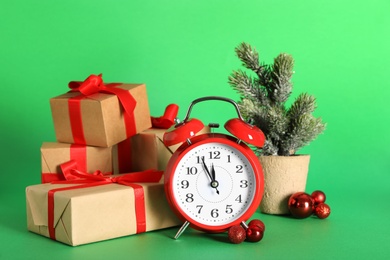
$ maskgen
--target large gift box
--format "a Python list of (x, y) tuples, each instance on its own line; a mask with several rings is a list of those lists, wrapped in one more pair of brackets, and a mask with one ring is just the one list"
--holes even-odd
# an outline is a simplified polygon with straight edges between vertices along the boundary
[[(113, 173), (119, 173), (135, 171), (140, 171), (148, 169), (156, 169), (164, 171), (169, 160), (174, 152), (180, 147), (181, 143), (171, 146), (165, 146), (163, 142), (163, 136), (167, 129), (150, 128), (118, 144), (113, 147)], [(209, 127), (204, 127), (197, 135), (209, 132)]]
[[(84, 183), (80, 180), (74, 180), (74, 184), (42, 184), (26, 187), (27, 221), (28, 230), (72, 246), (95, 242), (180, 225), (181, 223), (172, 212), (166, 200), (163, 184), (159, 181), (163, 173), (151, 171), (106, 177), (88, 174), (91, 182)], [(160, 175), (149, 181), (147, 173), (160, 173)], [(133, 182), (146, 178), (146, 182)]]
[(44, 142), (41, 147), (41, 179), (42, 183), (48, 183), (53, 181), (64, 180), (60, 167), (60, 165), (71, 160), (77, 161), (78, 170), (85, 172), (92, 173), (97, 169), (106, 174), (113, 174), (112, 153), (112, 147), (104, 148), (106, 147), (98, 147), (82, 145), (53, 142)]
[(128, 84), (116, 83), (104, 84), (100, 75), (91, 75), (83, 82), (69, 82), (70, 91), (66, 93), (50, 99), (50, 103), (56, 136), (58, 142), (82, 144), (87, 145), (105, 147), (110, 147), (142, 131), (151, 127), (150, 113), (147, 96), (146, 87), (144, 84)]

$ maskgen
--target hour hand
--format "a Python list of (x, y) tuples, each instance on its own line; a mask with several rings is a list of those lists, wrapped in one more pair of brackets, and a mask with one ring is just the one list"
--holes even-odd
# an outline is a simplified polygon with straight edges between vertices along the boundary
[(208, 175), (211, 181), (210, 186), (215, 189), (217, 194), (219, 194), (219, 190), (217, 188), (219, 184), (218, 183), (215, 179), (215, 172), (213, 164), (212, 163), (211, 174), (205, 162), (204, 157), (201, 157), (202, 163), (203, 166), (205, 171)]
[(211, 168), (211, 173), (212, 181), (215, 181), (216, 180), (215, 173), (214, 165), (212, 163)]
[(212, 163), (211, 168), (211, 175), (212, 179), (211, 186), (216, 189), (217, 194), (219, 194), (219, 190), (217, 188), (219, 185), (218, 181), (216, 181), (216, 178), (214, 166)]

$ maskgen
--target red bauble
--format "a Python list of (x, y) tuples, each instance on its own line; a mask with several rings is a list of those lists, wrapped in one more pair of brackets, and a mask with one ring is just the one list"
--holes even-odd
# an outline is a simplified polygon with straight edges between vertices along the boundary
[(246, 241), (253, 242), (258, 242), (263, 238), (264, 232), (262, 229), (257, 226), (253, 225), (252, 226), (248, 226), (248, 228), (246, 230)]
[(316, 205), (314, 211), (315, 214), (318, 218), (323, 219), (327, 218), (330, 214), (331, 212), (330, 208), (327, 204), (323, 203), (319, 203), (321, 204)]
[(265, 225), (261, 220), (257, 219), (255, 219), (251, 220), (248, 224), (248, 227), (255, 226), (256, 226), (262, 230), (264, 233), (265, 229)]
[(230, 227), (228, 231), (228, 237), (229, 241), (235, 244), (238, 244), (242, 242), (246, 239), (246, 232), (244, 228), (240, 225), (237, 225)]
[(324, 203), (326, 199), (326, 197), (325, 193), (319, 190), (315, 190), (317, 191), (312, 192), (311, 196), (314, 202), (314, 205), (317, 205), (321, 203)]
[(288, 203), (288, 207), (291, 214), (296, 218), (306, 218), (313, 214), (313, 200), (310, 195), (304, 192), (297, 192), (290, 196)]

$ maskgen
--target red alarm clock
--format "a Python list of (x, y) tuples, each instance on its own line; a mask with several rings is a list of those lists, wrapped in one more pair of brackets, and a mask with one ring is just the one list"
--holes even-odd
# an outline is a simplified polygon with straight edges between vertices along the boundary
[[(179, 237), (188, 225), (196, 229), (213, 233), (226, 231), (229, 227), (242, 223), (249, 219), (259, 206), (263, 194), (264, 180), (262, 168), (256, 155), (245, 143), (259, 147), (264, 145), (265, 137), (262, 131), (258, 128), (245, 122), (240, 113), (238, 105), (231, 99), (215, 96), (209, 96), (194, 100), (190, 105), (184, 120), (167, 130), (163, 137), (165, 145), (169, 146), (179, 143), (183, 143), (170, 158), (166, 168), (164, 180), (167, 199), (172, 209), (184, 223), (174, 238)], [(205, 125), (198, 119), (189, 119), (192, 107), (197, 103), (209, 100), (215, 100), (229, 102), (235, 107), (238, 117), (228, 120), (225, 124), (225, 128), (231, 135), (219, 133), (208, 133), (196, 135)], [(209, 124), (210, 127), (215, 127), (219, 124)]]

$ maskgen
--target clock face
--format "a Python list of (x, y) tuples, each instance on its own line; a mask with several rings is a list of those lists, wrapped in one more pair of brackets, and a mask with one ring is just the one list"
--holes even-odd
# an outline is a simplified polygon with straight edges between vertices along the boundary
[(192, 144), (178, 157), (173, 170), (174, 174), (171, 180), (172, 199), (181, 214), (193, 224), (203, 227), (226, 227), (230, 225), (234, 222), (241, 221), (243, 215), (248, 213), (248, 209), (252, 208), (252, 213), (254, 212), (253, 207), (257, 208), (258, 205), (253, 205), (255, 199), (259, 204), (259, 183), (258, 170), (248, 158), (247, 152), (240, 147), (237, 143), (229, 140), (224, 140), (221, 143), (217, 138), (212, 141), (199, 142), (201, 144)]

